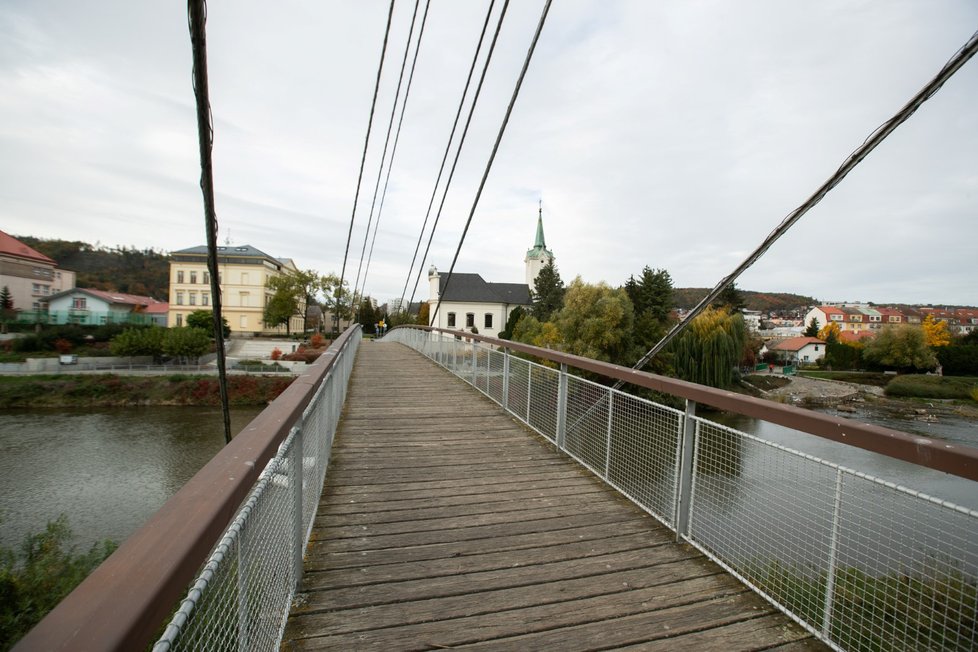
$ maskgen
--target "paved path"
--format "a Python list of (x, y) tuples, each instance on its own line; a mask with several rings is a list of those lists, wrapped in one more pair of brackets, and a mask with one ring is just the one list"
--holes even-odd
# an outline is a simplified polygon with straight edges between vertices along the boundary
[(360, 351), (306, 559), (302, 586), (286, 629), (283, 649), (400, 650), (479, 648), (498, 650), (588, 650), (618, 648), (668, 650), (822, 649), (810, 636), (689, 546), (675, 544), (673, 534), (506, 415), (497, 405), (405, 346), (364, 341)]

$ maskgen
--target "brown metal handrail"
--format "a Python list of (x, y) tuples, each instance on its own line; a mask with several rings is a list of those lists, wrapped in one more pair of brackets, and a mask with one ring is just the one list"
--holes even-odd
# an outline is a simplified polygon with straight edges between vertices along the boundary
[(561, 352), (461, 331), (413, 325), (400, 327), (436, 332), (481, 342), (584, 370), (606, 377), (724, 410), (763, 420), (831, 440), (972, 480), (978, 480), (978, 449), (972, 447), (905, 433), (895, 430), (744, 395)]
[(209, 553), (258, 479), (259, 475), (296, 423), (359, 325), (347, 329), (307, 371), (296, 380), (193, 477), (138, 530), (17, 644), (14, 650), (143, 650), (151, 643), (194, 578)]

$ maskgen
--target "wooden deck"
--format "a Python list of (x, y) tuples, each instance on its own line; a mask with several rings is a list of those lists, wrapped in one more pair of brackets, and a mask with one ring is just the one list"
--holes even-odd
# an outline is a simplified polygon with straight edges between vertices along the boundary
[(286, 628), (283, 649), (420, 650), (472, 647), (499, 650), (589, 650), (623, 648), (650, 650), (793, 650), (824, 649), (805, 632), (689, 546), (674, 544), (674, 535), (511, 418), (494, 403), (421, 356), (400, 345), (364, 341), (359, 354), (307, 556), (302, 586)]

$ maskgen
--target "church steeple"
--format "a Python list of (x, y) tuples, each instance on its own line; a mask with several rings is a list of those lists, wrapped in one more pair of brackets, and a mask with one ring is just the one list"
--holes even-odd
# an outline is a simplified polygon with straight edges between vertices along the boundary
[(526, 281), (528, 286), (532, 289), (536, 278), (540, 271), (549, 261), (553, 260), (554, 256), (553, 252), (546, 248), (542, 219), (542, 199), (538, 208), (538, 219), (534, 247), (528, 250), (525, 257), (526, 271)]

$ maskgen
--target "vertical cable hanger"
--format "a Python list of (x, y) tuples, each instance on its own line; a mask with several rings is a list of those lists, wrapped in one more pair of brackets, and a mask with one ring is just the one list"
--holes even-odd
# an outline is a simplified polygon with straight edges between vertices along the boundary
[(207, 265), (209, 270), (213, 309), (213, 322), (225, 440), (226, 444), (231, 441), (231, 431), (221, 299), (217, 255), (217, 236), (218, 230), (214, 199), (212, 160), (213, 138), (213, 123), (208, 91), (205, 26), (206, 20), (206, 0), (188, 0), (188, 18), (193, 54), (193, 85), (196, 102), (201, 169), (200, 185), (204, 201), (207, 248)]

